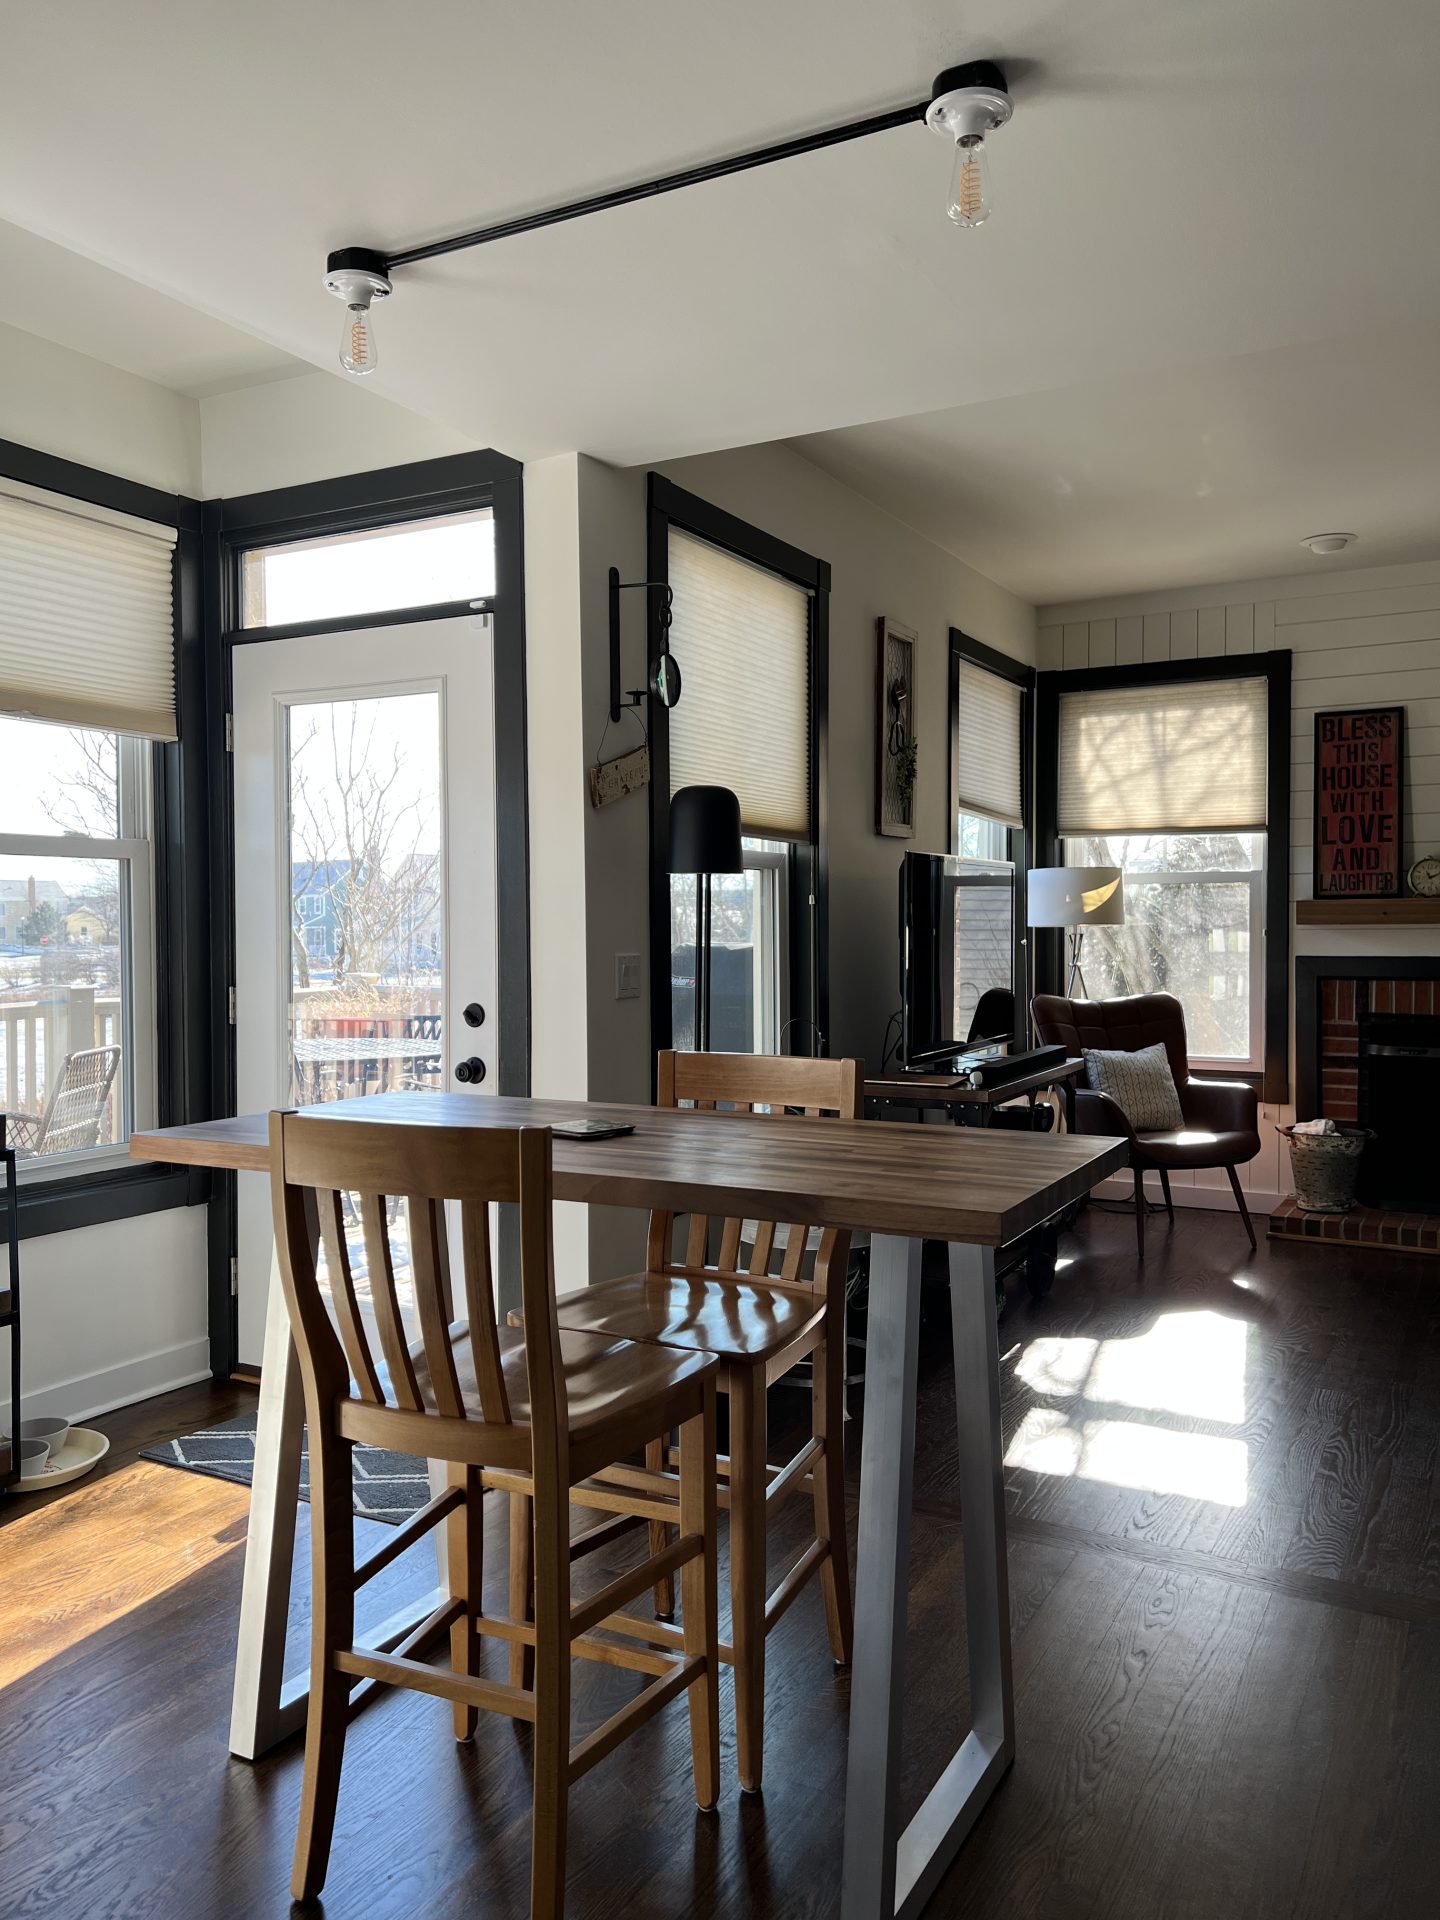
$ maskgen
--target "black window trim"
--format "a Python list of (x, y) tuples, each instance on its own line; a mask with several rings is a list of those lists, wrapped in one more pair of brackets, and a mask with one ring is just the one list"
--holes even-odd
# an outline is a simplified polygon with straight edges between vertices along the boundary
[[(1267, 834), (1265, 899), (1265, 953), (1264, 1066), (1262, 1074), (1236, 1072), (1227, 1076), (1256, 1084), (1266, 1104), (1279, 1105), (1288, 1101), (1291, 938), (1291, 699), (1292, 655), (1287, 648), (1262, 652), (1070, 670), (1044, 671), (1037, 675), (1036, 774), (1036, 865), (1059, 865), (1058, 788), (1059, 701), (1063, 693), (1261, 677), (1267, 680)], [(1053, 930), (1036, 939), (1035, 978), (1059, 992), (1062, 967), (1060, 938)]]
[[(651, 472), (647, 479), (647, 579), (654, 584), (669, 582), (669, 529), (674, 526), (803, 587), (810, 595), (810, 806), (814, 837), (809, 844), (797, 844), (789, 867), (790, 1029), (787, 1051), (814, 1054), (829, 1037), (828, 848), (828, 734), (830, 565)], [(671, 1044), (669, 857), (669, 734), (667, 709), (650, 701), (650, 956), (652, 1057)], [(666, 631), (659, 622), (660, 595), (648, 593), (647, 655), (652, 668), (666, 646)]]
[[(158, 1125), (181, 1124), (210, 1110), (210, 1067), (205, 1024), (207, 855), (203, 831), (207, 774), (201, 607), (201, 507), (198, 501), (6, 440), (0, 440), (0, 473), (17, 481), (89, 504), (175, 528), (174, 603), (178, 742), (154, 742), (152, 755), (156, 1008), (156, 1101)], [(138, 1163), (90, 1172), (76, 1172), (20, 1188), (20, 1239), (70, 1231), (206, 1201), (212, 1185), (208, 1171)], [(9, 1237), (0, 1222), (0, 1243)]]
[[(227, 879), (211, 893), (210, 1039), (215, 1065), (215, 1112), (234, 1113), (237, 1090), (234, 1032), (228, 1021), (228, 994), (234, 977), (234, 805), (225, 746), (226, 720), (232, 709), (234, 647), (270, 640), (456, 616), (472, 611), (469, 600), (269, 628), (241, 626), (240, 557), (248, 548), (378, 528), (488, 506), (494, 511), (497, 589), (493, 598), (498, 956), (501, 1002), (496, 1040), (496, 1075), (499, 1092), (524, 1096), (530, 1089), (531, 1023), (522, 466), (518, 461), (487, 449), (204, 504), (208, 732), (210, 753), (228, 776), (210, 783), (209, 838), (215, 872)], [(227, 1378), (236, 1364), (236, 1311), (229, 1278), (237, 1240), (234, 1175), (216, 1175), (210, 1212), (210, 1317), (213, 1373)], [(514, 1209), (504, 1208), (497, 1252), (502, 1307), (511, 1306), (516, 1257)]]
[(959, 676), (961, 663), (973, 665), (1021, 688), (1021, 786), (1023, 827), (1009, 829), (1008, 848), (1014, 871), (1012, 943), (1012, 984), (1016, 1009), (1014, 1041), (1017, 1048), (1027, 1045), (1029, 1000), (1031, 992), (1030, 955), (1026, 917), (1028, 874), (1031, 864), (1032, 823), (1034, 810), (1032, 741), (1036, 678), (1036, 669), (972, 638), (956, 627), (949, 628), (949, 819), (947, 844), (951, 853), (958, 855), (960, 724)]

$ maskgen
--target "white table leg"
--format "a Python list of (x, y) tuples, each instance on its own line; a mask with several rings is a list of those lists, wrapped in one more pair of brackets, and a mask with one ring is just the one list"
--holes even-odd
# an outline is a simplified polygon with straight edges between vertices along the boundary
[(232, 1701), (230, 1752), (239, 1757), (253, 1760), (305, 1723), (306, 1687), (285, 1689), (283, 1672), (304, 1424), (303, 1395), (277, 1258), (272, 1252), (257, 1420), (255, 1453)]
[[(284, 1666), (304, 1425), (303, 1395), (277, 1257), (272, 1253), (257, 1421), (255, 1456), (232, 1698), (230, 1752), (252, 1761), (304, 1726), (308, 1701), (308, 1671), (286, 1681)], [(364, 1645), (390, 1651), (444, 1597), (438, 1587), (418, 1603), (402, 1608), (364, 1636)], [(445, 1527), (433, 1531), (440, 1583), (445, 1584)], [(430, 1463), (431, 1492), (444, 1490), (444, 1466)]]
[(907, 1920), (921, 1911), (1011, 1760), (1014, 1751), (993, 1250), (953, 1245), (950, 1260), (972, 1727), (907, 1827), (899, 1832), (898, 1798), (903, 1717), (903, 1665), (914, 1457), (921, 1243), (878, 1236), (872, 1244), (855, 1625), (841, 1920)]

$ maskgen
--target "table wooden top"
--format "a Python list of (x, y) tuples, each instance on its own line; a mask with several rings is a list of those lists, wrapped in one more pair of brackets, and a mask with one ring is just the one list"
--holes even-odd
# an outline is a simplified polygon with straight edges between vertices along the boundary
[[(350, 1121), (482, 1127), (565, 1124), (584, 1117), (633, 1123), (634, 1134), (596, 1141), (554, 1140), (554, 1187), (558, 1200), (738, 1216), (1001, 1246), (1083, 1195), (1129, 1160), (1126, 1141), (1093, 1136), (1000, 1133), (899, 1123), (797, 1118), (420, 1091), (369, 1096), (325, 1104), (325, 1115)], [(133, 1158), (232, 1170), (268, 1171), (267, 1116), (256, 1114), (136, 1134), (129, 1145)]]
[(867, 1098), (919, 1105), (995, 1104), (1058, 1084), (1083, 1072), (1085, 1063), (1080, 1059), (1069, 1059), (1014, 1080), (988, 1087), (971, 1087), (959, 1082), (954, 1072), (900, 1073), (867, 1078), (863, 1087)]

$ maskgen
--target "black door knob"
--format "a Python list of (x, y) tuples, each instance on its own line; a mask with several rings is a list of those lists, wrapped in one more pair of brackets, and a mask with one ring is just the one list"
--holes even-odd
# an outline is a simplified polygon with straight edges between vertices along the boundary
[(455, 1078), (463, 1084), (478, 1084), (484, 1080), (487, 1070), (484, 1061), (476, 1056), (471, 1056), (457, 1064), (454, 1070)]
[(467, 1025), (473, 1028), (478, 1028), (483, 1024), (485, 1017), (485, 1010), (479, 1002), (471, 1002), (464, 1007), (462, 1017)]

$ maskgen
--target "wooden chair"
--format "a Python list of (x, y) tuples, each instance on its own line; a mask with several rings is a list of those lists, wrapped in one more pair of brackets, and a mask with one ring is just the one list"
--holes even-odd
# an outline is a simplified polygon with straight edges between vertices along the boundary
[[(742, 1788), (758, 1792), (762, 1781), (765, 1638), (813, 1573), (821, 1575), (831, 1653), (839, 1665), (851, 1659), (853, 1625), (843, 1480), (843, 1389), (846, 1354), (845, 1284), (850, 1239), (846, 1233), (691, 1216), (683, 1255), (673, 1255), (674, 1215), (657, 1211), (650, 1218), (646, 1272), (593, 1285), (560, 1299), (558, 1319), (568, 1331), (606, 1334), (715, 1357), (720, 1361), (719, 1390), (729, 1396), (730, 1455), (717, 1463), (724, 1480), (718, 1499), (730, 1512), (732, 1643), (719, 1650), (735, 1669), (738, 1770)], [(865, 1069), (860, 1061), (665, 1052), (658, 1057), (658, 1105), (766, 1109), (780, 1118), (788, 1110), (861, 1118)], [(767, 1388), (807, 1356), (812, 1360), (811, 1437), (783, 1467), (767, 1466)], [(772, 1591), (767, 1579), (766, 1524), (769, 1505), (801, 1490), (808, 1479), (813, 1497), (814, 1535)], [(647, 1473), (628, 1472), (627, 1484), (652, 1496), (673, 1480), (676, 1460), (654, 1441), (646, 1454)], [(523, 1568), (511, 1552), (512, 1612), (524, 1605)], [(657, 1613), (673, 1612), (673, 1588), (667, 1579), (656, 1590)], [(662, 1550), (669, 1527), (651, 1521), (651, 1553)], [(688, 1469), (684, 1435), (677, 1450), (680, 1475)]]
[(121, 1058), (120, 1046), (103, 1046), (73, 1052), (65, 1057), (42, 1115), (10, 1114), (8, 1120), (11, 1143), (21, 1159), (79, 1150), (99, 1145), (101, 1122)]
[[(719, 1795), (714, 1471), (716, 1363), (704, 1356), (558, 1330), (553, 1287), (551, 1137), (547, 1128), (484, 1130), (370, 1123), (274, 1112), (270, 1121), (273, 1204), (281, 1273), (303, 1382), (309, 1440), (314, 1593), (310, 1690), (301, 1810), (291, 1890), (298, 1901), (316, 1897), (327, 1874), (351, 1692), (360, 1680), (408, 1686), (452, 1702), (456, 1738), (472, 1737), (480, 1708), (534, 1723), (531, 1914), (563, 1913), (568, 1787), (682, 1690), (688, 1693), (696, 1802), (708, 1810)], [(674, 1509), (680, 1535), (660, 1553), (576, 1605), (570, 1598), (569, 1489), (679, 1425), (684, 1453)], [(368, 1579), (442, 1520), (447, 1526), (448, 1597), (390, 1654), (355, 1645), (355, 1593)], [(357, 1569), (353, 1550), (351, 1448), (359, 1441), (448, 1462), (448, 1486)], [(492, 1468), (523, 1493), (533, 1521), (534, 1620), (487, 1617), (482, 1604), (482, 1474)], [(576, 1745), (570, 1745), (570, 1662), (577, 1654), (649, 1676), (645, 1689)], [(524, 1336), (498, 1333), (492, 1300), (488, 1214), (490, 1201), (519, 1202)], [(678, 1572), (686, 1625), (677, 1651), (611, 1640), (626, 1603)], [(405, 1195), (420, 1341), (407, 1347), (395, 1284), (386, 1198)], [(340, 1196), (358, 1193), (379, 1354), (362, 1319), (347, 1251)], [(489, 1634), (525, 1648), (533, 1664), (533, 1685), (521, 1687), (479, 1676), (479, 1640)], [(445, 1200), (458, 1202), (467, 1324), (454, 1324)], [(450, 1666), (431, 1666), (421, 1657), (448, 1632)], [(323, 1243), (334, 1323), (316, 1269), (316, 1243)]]

